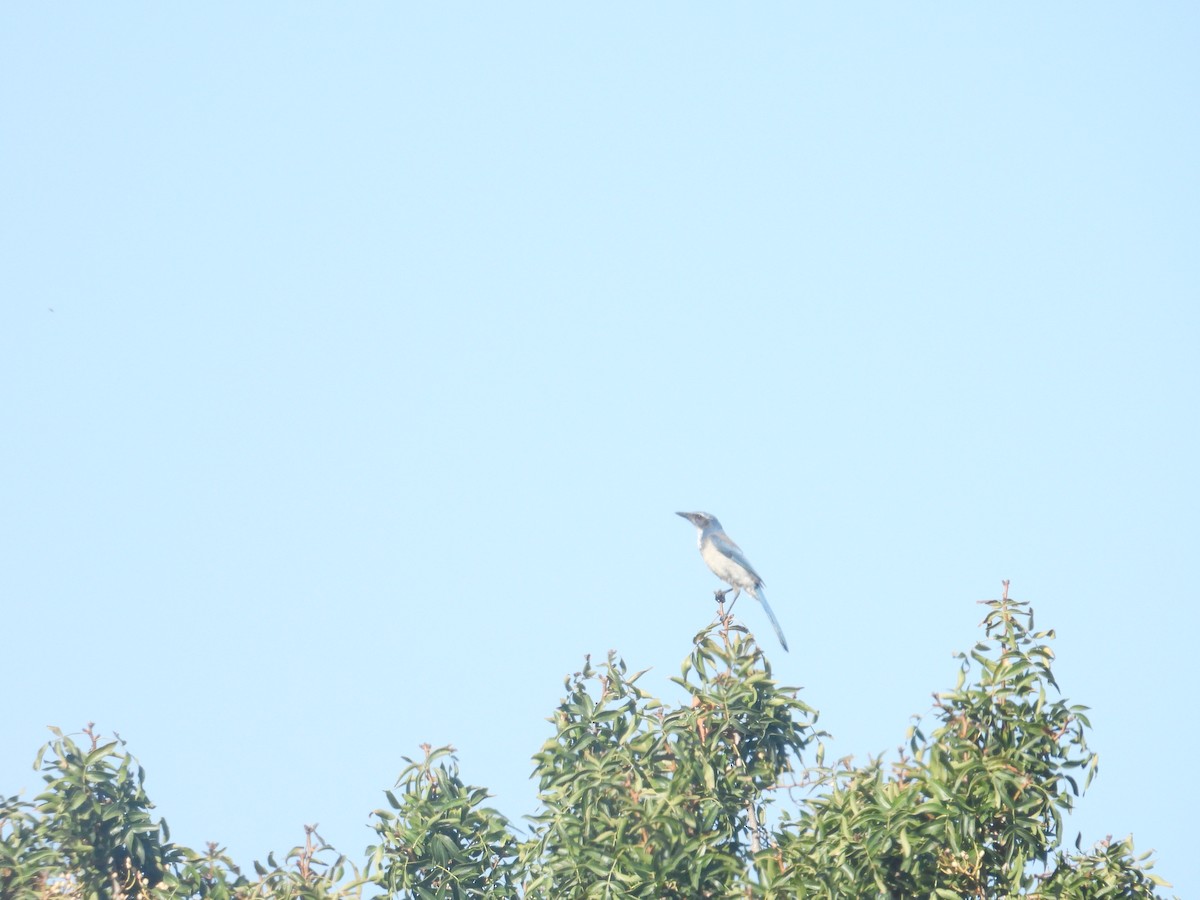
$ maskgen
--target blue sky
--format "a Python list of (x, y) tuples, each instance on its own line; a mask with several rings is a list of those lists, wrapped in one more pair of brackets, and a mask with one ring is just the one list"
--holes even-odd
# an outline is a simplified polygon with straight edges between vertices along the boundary
[(30, 763), (50, 724), (120, 731), (148, 770), (148, 790), (181, 843), (223, 842), (243, 862), (301, 842), (305, 822), (354, 857), (371, 839), (366, 820), (420, 742), (455, 744), (466, 779), (490, 787), (509, 816), (534, 811), (530, 767), (567, 674), (613, 647), (661, 693), (711, 613), (712, 587), (680, 508), (716, 513), (762, 573), (793, 652), (781, 653), (759, 608), (740, 606), (784, 682), (803, 685), (839, 755), (886, 752), (957, 673), (951, 654), (978, 639), (979, 599), (998, 595), (1002, 578), (1057, 632), (1058, 676), (1068, 698), (1091, 706), (1101, 773), (1070, 824), (1087, 842), (1131, 832), (1183, 897), (1200, 891), (1200, 867), (1191, 842), (1192, 644), (1196, 631), (1198, 300), (1198, 14), (1190, 4), (756, 6), (496, 4), (123, 4), (9, 5), (0, 12), (0, 415), (0, 585), (8, 700), (0, 729), (0, 793), (37, 790)]

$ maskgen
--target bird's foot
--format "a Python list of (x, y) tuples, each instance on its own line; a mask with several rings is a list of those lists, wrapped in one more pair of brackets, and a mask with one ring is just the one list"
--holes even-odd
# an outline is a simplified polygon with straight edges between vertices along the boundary
[(726, 597), (735, 588), (730, 588), (714, 590), (714, 595), (718, 605), (718, 620), (722, 627), (722, 632), (726, 635), (733, 622), (732, 611), (733, 607), (741, 593), (740, 588), (735, 594), (733, 599), (730, 603), (728, 610), (724, 605)]

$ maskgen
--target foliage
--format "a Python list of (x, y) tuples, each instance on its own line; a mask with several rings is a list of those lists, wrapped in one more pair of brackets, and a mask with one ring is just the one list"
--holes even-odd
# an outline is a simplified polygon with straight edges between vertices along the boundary
[(179, 860), (179, 852), (165, 842), (166, 823), (155, 824), (148, 814), (152, 806), (143, 789), (144, 770), (130, 757), (118, 751), (119, 739), (102, 744), (90, 725), (85, 731), (91, 747), (83, 747), (54, 728), (55, 739), (38, 753), (34, 768), (41, 768), (47, 789), (28, 804), (11, 797), (0, 810), (0, 823), (9, 826), (1, 853), (12, 862), (0, 871), (0, 883), (6, 896), (34, 896), (38, 890), (50, 890), (81, 897), (146, 896), (163, 879), (165, 867)]
[[(761, 821), (772, 790), (812, 738), (814, 714), (790, 689), (779, 689), (752, 640), (724, 631), (717, 642), (711, 630), (701, 635), (677, 682), (691, 695), (689, 704), (670, 711), (635, 685), (641, 673), (627, 678), (625, 665), (611, 656), (600, 674), (588, 666), (567, 682), (568, 694), (553, 719), (557, 731), (536, 756), (542, 811), (534, 820), (528, 891), (534, 896), (625, 897), (739, 897), (747, 881), (747, 858), (759, 850), (766, 833)], [(589, 681), (598, 683), (597, 698), (588, 693)]]
[(1153, 898), (1166, 883), (1151, 873), (1149, 855), (1136, 856), (1131, 840), (1106, 839), (1089, 850), (1064, 851), (1061, 821), (1097, 773), (1086, 710), (1061, 698), (1052, 669), (1051, 631), (1035, 631), (1029, 606), (1009, 599), (987, 602), (983, 640), (960, 658), (957, 685), (936, 697), (929, 723), (915, 721), (897, 758), (825, 765), (816, 712), (800, 700), (798, 689), (779, 685), (754, 639), (726, 616), (699, 634), (676, 682), (688, 699), (674, 707), (650, 696), (615, 655), (566, 679), (566, 695), (551, 718), (553, 733), (534, 757), (540, 807), (524, 830), (487, 805), (487, 790), (463, 782), (452, 748), (423, 746), (423, 758), (409, 760), (384, 808), (372, 814), (376, 838), (361, 872), (321, 840), (315, 826), (305, 826), (305, 842), (277, 862), (273, 854), (248, 877), (213, 843), (202, 853), (175, 845), (144, 790), (145, 773), (119, 740), (104, 741), (88, 726), (83, 744), (57, 730), (36, 759), (47, 786), (34, 800), (0, 799), (0, 900), (152, 898), (361, 898), (364, 894), (419, 898), (781, 898), (786, 897)]
[(494, 810), (481, 805), (488, 795), (485, 789), (466, 786), (461, 780), (450, 748), (433, 749), (424, 744), (425, 759), (418, 763), (406, 757), (408, 765), (399, 778), (400, 796), (390, 791), (384, 792), (393, 811), (375, 810), (375, 830), (381, 843), (367, 849), (371, 867), (376, 873), (375, 880), (389, 895), (456, 898), (480, 897), (517, 898), (516, 869), (517, 841), (506, 819)]
[[(936, 697), (936, 727), (927, 738), (918, 723), (909, 730), (908, 750), (886, 771), (880, 759), (860, 768), (820, 772), (817, 779), (822, 787), (780, 831), (781, 867), (771, 884), (808, 897), (843, 897), (867, 885), (882, 895), (966, 897), (1047, 896), (1054, 885), (1073, 885), (1065, 896), (1103, 896), (1100, 889), (1137, 884), (1144, 890), (1115, 896), (1153, 896), (1149, 885), (1164, 883), (1149, 876), (1130, 879), (1139, 869), (1129, 852), (1051, 857), (1061, 842), (1062, 816), (1082, 789), (1076, 773), (1084, 773), (1084, 788), (1096, 773), (1097, 756), (1088, 749), (1086, 708), (1051, 696), (1058, 689), (1051, 670), (1052, 651), (1043, 641), (1054, 638), (1052, 632), (1034, 632), (1032, 612), (1023, 604), (1003, 599), (989, 602), (984, 627), (988, 638), (963, 655), (956, 688)], [(1090, 878), (1070, 880), (1068, 871), (1087, 872)]]
[(47, 788), (30, 803), (13, 796), (0, 803), (0, 900), (37, 900), (55, 897), (70, 900), (144, 900), (160, 897), (185, 898), (346, 898), (362, 896), (355, 880), (347, 883), (348, 866), (342, 857), (327, 861), (332, 854), (311, 826), (306, 829), (306, 846), (292, 849), (281, 866), (270, 855), (266, 866), (256, 862), (257, 881), (248, 880), (214, 843), (202, 854), (171, 844), (165, 820), (153, 821), (149, 811), (154, 807), (144, 790), (145, 771), (123, 748), (121, 739), (103, 742), (89, 724), (83, 731), (91, 746), (83, 746), (53, 727), (54, 739), (39, 751), (34, 767), (41, 770)]

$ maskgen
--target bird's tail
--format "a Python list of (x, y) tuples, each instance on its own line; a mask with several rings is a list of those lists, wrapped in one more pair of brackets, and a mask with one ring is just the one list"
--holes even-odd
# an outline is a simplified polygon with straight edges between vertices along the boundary
[(788, 645), (778, 621), (766, 598), (761, 585), (757, 585), (751, 592), (764, 608), (773, 626), (779, 640), (784, 650), (788, 652)]

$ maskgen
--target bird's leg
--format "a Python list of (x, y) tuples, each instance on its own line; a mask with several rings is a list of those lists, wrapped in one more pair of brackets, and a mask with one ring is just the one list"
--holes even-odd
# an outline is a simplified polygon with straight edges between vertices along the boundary
[(718, 620), (726, 633), (731, 620), (724, 607), (724, 604), (726, 596), (732, 588), (714, 590), (714, 595), (718, 605)]
[(733, 607), (739, 597), (741, 593), (740, 587), (735, 594), (734, 598), (730, 603), (729, 609), (725, 612), (731, 616)]

